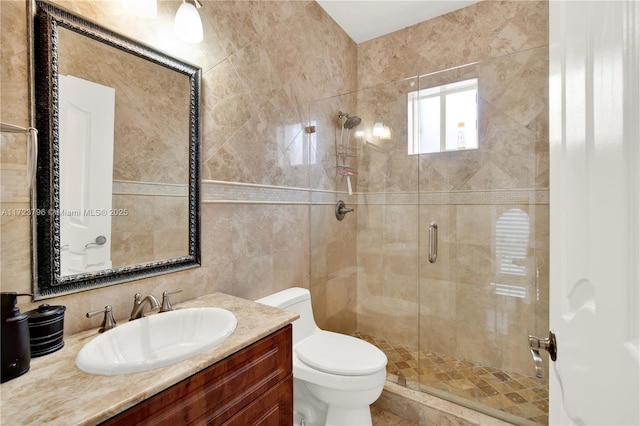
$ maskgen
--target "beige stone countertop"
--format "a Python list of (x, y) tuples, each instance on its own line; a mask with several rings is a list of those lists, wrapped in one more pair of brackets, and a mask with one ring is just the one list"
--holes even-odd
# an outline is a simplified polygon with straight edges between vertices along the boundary
[(0, 385), (0, 425), (5, 426), (42, 425), (93, 425), (102, 422), (236, 352), (292, 322), (297, 318), (297, 314), (220, 293), (213, 293), (194, 300), (174, 305), (174, 309), (194, 307), (218, 307), (227, 309), (236, 315), (238, 323), (235, 332), (215, 348), (184, 361), (165, 367), (141, 373), (113, 376), (90, 375), (81, 371), (75, 366), (75, 359), (80, 349), (97, 334), (97, 328), (66, 337), (65, 346), (57, 352), (32, 359), (29, 372), (21, 376)]

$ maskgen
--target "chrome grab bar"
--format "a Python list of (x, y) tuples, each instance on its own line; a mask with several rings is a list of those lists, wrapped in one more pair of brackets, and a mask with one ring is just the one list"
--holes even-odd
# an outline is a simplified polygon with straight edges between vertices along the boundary
[(428, 259), (430, 263), (435, 263), (437, 258), (437, 248), (438, 242), (437, 244), (438, 234), (437, 222), (432, 222), (429, 226), (429, 250)]

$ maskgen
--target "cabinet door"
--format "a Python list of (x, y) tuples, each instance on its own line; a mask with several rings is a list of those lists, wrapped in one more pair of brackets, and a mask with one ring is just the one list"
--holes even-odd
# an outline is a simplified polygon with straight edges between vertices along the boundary
[[(147, 425), (221, 425), (284, 381), (292, 376), (292, 351), (291, 326), (289, 325), (280, 330), (198, 373), (148, 399), (107, 421), (104, 425), (138, 426)], [(292, 410), (293, 400), (291, 391), (288, 403)], [(283, 405), (286, 391), (277, 403)]]
[(226, 426), (290, 426), (293, 422), (293, 407), (291, 402), (293, 397), (293, 377), (291, 374), (288, 378), (257, 399), (233, 417), (223, 424)]

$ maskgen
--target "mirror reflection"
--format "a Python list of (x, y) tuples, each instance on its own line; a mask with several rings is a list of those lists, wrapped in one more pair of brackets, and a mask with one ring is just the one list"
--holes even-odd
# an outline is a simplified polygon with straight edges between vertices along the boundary
[(188, 161), (189, 77), (63, 28), (59, 33), (61, 228), (61, 276), (188, 255)]
[(187, 64), (103, 28), (45, 2), (37, 2), (34, 44), (37, 112), (36, 121), (44, 136), (40, 142), (41, 154), (38, 165), (36, 197), (38, 207), (52, 213), (37, 219), (34, 237), (37, 253), (34, 289), (35, 299), (106, 285), (199, 265), (198, 200), (198, 162), (200, 69)]

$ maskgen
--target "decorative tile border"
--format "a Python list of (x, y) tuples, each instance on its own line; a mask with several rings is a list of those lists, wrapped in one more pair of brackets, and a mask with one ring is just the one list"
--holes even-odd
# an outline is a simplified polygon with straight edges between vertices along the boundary
[(491, 205), (514, 204), (549, 204), (549, 191), (546, 189), (515, 189), (513, 190), (493, 190), (483, 191), (479, 190), (436, 192), (388, 193), (359, 194), (358, 204), (384, 204), (399, 205), (408, 204), (413, 205), (417, 204), (424, 205)]
[(549, 193), (548, 189), (516, 189), (512, 190), (472, 191), (460, 191), (444, 192), (420, 193), (420, 204), (488, 204), (492, 205), (507, 204), (549, 204)]
[[(516, 204), (549, 204), (549, 191), (545, 189), (525, 189), (482, 191), (473, 191), (382, 193), (356, 193), (350, 196), (346, 192), (253, 184), (207, 180), (201, 183), (201, 202), (206, 203), (296, 204), (334, 204), (342, 198), (349, 204), (366, 205), (491, 205)], [(124, 195), (174, 196), (188, 197), (188, 185), (162, 184), (147, 182), (113, 181), (113, 194)], [(16, 168), (2, 167), (2, 202), (29, 201), (24, 167)]]
[(484, 204), (490, 205), (511, 204), (549, 204), (549, 191), (545, 189), (525, 189), (482, 191), (419, 192), (394, 193), (356, 193), (350, 196), (345, 192), (252, 184), (206, 180), (202, 182), (201, 199), (203, 203), (304, 204), (333, 204), (341, 198), (351, 204), (406, 205), (430, 205), (467, 204), (471, 205)]
[(259, 203), (282, 204), (310, 204), (310, 189), (300, 188), (263, 185), (220, 181), (204, 180), (201, 185), (201, 202), (206, 203)]
[(114, 180), (112, 190), (113, 194), (122, 195), (137, 195), (160, 196), (165, 196), (188, 197), (188, 185), (169, 184), (146, 182), (135, 182)]
[[(29, 202), (29, 190), (27, 185), (26, 170), (26, 166), (12, 166), (3, 165), (0, 171), (0, 179), (2, 183), (2, 187), (0, 195), (0, 202), (6, 203), (13, 202)], [(112, 190), (113, 194), (120, 195), (170, 196), (181, 197), (188, 197), (188, 185), (163, 184), (147, 182), (114, 181)]]

